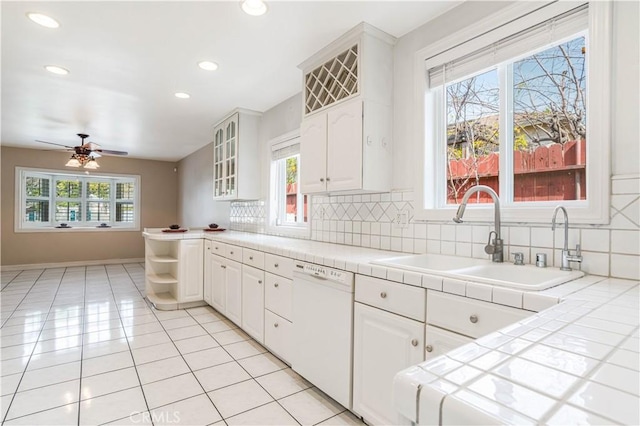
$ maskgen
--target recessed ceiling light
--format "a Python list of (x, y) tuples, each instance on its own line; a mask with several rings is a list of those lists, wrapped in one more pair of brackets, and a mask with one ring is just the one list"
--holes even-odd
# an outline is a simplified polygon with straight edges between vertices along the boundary
[(262, 0), (244, 0), (241, 4), (242, 10), (246, 13), (252, 16), (261, 16), (267, 12), (267, 7), (266, 3)]
[(67, 69), (60, 67), (52, 65), (48, 65), (44, 68), (48, 71), (55, 74), (61, 75), (65, 75), (69, 74), (69, 71)]
[(214, 71), (218, 69), (218, 64), (208, 61), (201, 61), (203, 62), (199, 62), (198, 65), (201, 69), (209, 71)]
[(39, 13), (31, 12), (27, 13), (27, 17), (34, 22), (45, 27), (50, 28), (58, 28), (60, 25), (56, 20), (46, 15)]
[(177, 92), (176, 94), (175, 92), (175, 97), (182, 99), (186, 99), (190, 98), (190, 95), (186, 93), (182, 92)]

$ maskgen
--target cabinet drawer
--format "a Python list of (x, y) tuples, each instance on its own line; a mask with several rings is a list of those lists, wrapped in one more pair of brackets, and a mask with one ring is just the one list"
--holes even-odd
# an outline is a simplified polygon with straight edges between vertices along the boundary
[(292, 280), (269, 273), (265, 271), (265, 280), (266, 284), (265, 289), (265, 307), (271, 311), (288, 320), (291, 320), (292, 316), (292, 301), (293, 293)]
[(360, 275), (356, 275), (355, 300), (376, 307), (423, 322), (425, 321), (425, 303), (426, 289), (395, 283), (380, 279)]
[(266, 253), (264, 263), (264, 269), (268, 272), (287, 278), (291, 279), (293, 278), (292, 274), (293, 274), (294, 263), (293, 259), (289, 258)]
[(250, 249), (246, 248), (242, 248), (242, 261), (243, 263), (254, 267), (260, 269), (264, 269), (264, 254), (263, 252)]
[(497, 330), (533, 314), (532, 312), (517, 309), (444, 293), (429, 291), (427, 299), (427, 323), (471, 337), (477, 338)]
[(284, 361), (290, 364), (293, 333), (292, 335), (292, 323), (268, 310), (265, 309), (265, 337), (264, 342), (266, 347)]
[(226, 257), (227, 244), (222, 243), (217, 241), (211, 241), (211, 253), (217, 255), (221, 256)]
[(225, 257), (238, 262), (242, 262), (242, 248), (237, 246), (230, 245), (226, 245)]
[(425, 339), (425, 359), (428, 360), (444, 354), (468, 343), (474, 341), (471, 338), (430, 325), (426, 326)]

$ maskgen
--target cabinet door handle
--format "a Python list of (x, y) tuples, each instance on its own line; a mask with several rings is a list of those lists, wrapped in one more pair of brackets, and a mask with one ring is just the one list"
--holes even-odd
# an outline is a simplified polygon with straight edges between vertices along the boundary
[(278, 283), (274, 283), (274, 287), (277, 287), (275, 288), (279, 287), (279, 284)]
[(326, 177), (326, 181), (329, 182), (330, 180), (330, 178), (328, 177)]
[(225, 269), (227, 267), (225, 265), (221, 265), (220, 264), (221, 268)]
[(262, 284), (262, 280), (258, 280), (258, 284)]
[(432, 353), (433, 349), (432, 345), (427, 345), (426, 347), (426, 351), (430, 353), (431, 351)]
[(249, 260), (253, 260), (253, 256), (249, 256)]
[(478, 322), (478, 316), (475, 314), (474, 314), (469, 317), (470, 322), (475, 324), (476, 323)]
[(276, 262), (274, 265), (275, 268), (278, 268), (279, 266), (278, 262), (277, 264)]
[(416, 347), (417, 345), (418, 347), (418, 343), (419, 343), (417, 339), (412, 339), (411, 342), (412, 346)]
[(235, 253), (232, 251), (230, 251), (230, 254), (232, 255)]
[(324, 182), (324, 178), (320, 178), (320, 182)]
[(276, 328), (280, 325), (278, 323), (274, 323), (274, 327)]
[(383, 292), (380, 293), (380, 297), (384, 299), (385, 298), (387, 297), (387, 293), (383, 291)]

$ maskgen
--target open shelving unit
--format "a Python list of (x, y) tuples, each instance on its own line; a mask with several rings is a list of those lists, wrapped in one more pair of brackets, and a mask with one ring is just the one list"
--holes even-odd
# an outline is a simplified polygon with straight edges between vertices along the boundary
[(170, 310), (177, 309), (179, 296), (178, 291), (179, 241), (145, 239), (145, 269), (146, 273), (145, 290), (147, 298), (158, 310)]

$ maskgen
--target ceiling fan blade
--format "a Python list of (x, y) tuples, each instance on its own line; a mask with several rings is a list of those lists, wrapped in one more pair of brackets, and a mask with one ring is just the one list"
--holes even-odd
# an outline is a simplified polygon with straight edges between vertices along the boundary
[(82, 146), (92, 151), (95, 151), (99, 149), (100, 145), (96, 143), (92, 142), (87, 142), (89, 143), (86, 143)]
[(91, 151), (89, 154), (90, 157), (95, 158), (99, 158), (103, 155), (100, 154), (96, 151)]
[(120, 151), (101, 149), (95, 149), (97, 150), (93, 150), (93, 152), (97, 152), (106, 155), (113, 155), (115, 156), (119, 155), (121, 156), (128, 155), (128, 152), (124, 151)]
[(70, 149), (75, 149), (74, 147), (66, 145), (56, 143), (45, 141), (40, 140), (36, 140), (36, 142), (43, 143), (47, 144), (61, 146)]

